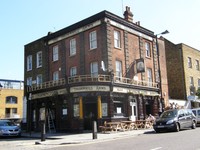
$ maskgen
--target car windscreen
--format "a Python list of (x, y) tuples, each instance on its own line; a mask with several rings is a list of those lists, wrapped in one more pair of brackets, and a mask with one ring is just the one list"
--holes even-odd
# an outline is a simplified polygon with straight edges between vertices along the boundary
[(172, 118), (177, 116), (177, 111), (165, 111), (165, 113), (164, 111), (160, 117), (161, 118)]
[(6, 122), (2, 121), (4, 122), (0, 122), (0, 126), (14, 126), (16, 125), (12, 122)]

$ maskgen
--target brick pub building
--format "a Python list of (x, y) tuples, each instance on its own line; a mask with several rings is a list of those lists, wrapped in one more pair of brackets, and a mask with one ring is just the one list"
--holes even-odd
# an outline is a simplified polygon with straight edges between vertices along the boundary
[[(157, 116), (162, 107), (166, 102), (168, 93), (167, 84), (165, 84), (166, 96), (161, 100), (159, 77), (158, 59), (155, 36), (153, 32), (145, 28), (141, 27), (139, 22), (133, 24), (133, 16), (128, 6), (124, 14), (124, 19), (107, 11), (103, 11), (79, 22), (53, 33), (48, 32), (48, 35), (30, 43), (25, 46), (25, 94), (27, 98), (27, 118), (28, 130), (32, 130), (36, 131), (40, 130), (40, 121), (45, 120), (47, 128), (50, 122), (49, 115), (54, 123), (56, 131), (77, 131), (90, 130), (92, 127), (92, 121), (96, 120), (98, 126), (103, 124), (104, 121), (115, 121), (143, 119), (150, 114)], [(160, 60), (162, 68), (166, 68), (163, 59), (164, 55)], [(166, 77), (166, 69), (161, 75)], [(165, 43), (159, 40), (159, 45)], [(164, 46), (160, 46), (161, 51)]]

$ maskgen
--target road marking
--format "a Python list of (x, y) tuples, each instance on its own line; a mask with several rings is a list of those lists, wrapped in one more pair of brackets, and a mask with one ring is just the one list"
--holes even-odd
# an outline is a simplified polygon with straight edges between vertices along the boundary
[(158, 148), (149, 149), (152, 150), (158, 150), (163, 148), (161, 147), (156, 147)]

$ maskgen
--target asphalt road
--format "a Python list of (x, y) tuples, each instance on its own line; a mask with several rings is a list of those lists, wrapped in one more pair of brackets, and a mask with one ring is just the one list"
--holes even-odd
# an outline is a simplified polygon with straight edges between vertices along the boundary
[[(191, 129), (187, 130), (183, 130), (179, 132), (175, 132), (159, 133), (152, 132), (138, 136), (134, 137), (130, 137), (122, 139), (113, 140), (109, 141), (96, 143), (70, 146), (70, 145), (67, 146), (57, 147), (56, 150), (107, 150), (200, 150), (200, 129), (199, 126), (196, 130)], [(51, 149), (55, 150), (55, 148)]]
[(148, 133), (132, 137), (128, 137), (120, 139), (115, 139), (107, 141), (99, 141), (92, 143), (73, 144), (59, 145), (35, 145), (34, 141), (36, 141), (36, 139), (24, 138), (6, 138), (0, 139), (0, 150), (11, 150), (9, 149), (18, 150), (39, 150), (43, 149), (54, 150), (105, 150), (200, 150), (200, 127), (199, 127), (194, 130), (192, 129), (187, 130), (183, 130), (179, 132), (170, 132), (162, 133), (148, 132)]

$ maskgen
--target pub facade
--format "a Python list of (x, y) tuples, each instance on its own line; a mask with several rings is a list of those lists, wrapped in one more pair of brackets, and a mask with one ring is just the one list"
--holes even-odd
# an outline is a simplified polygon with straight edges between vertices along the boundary
[(26, 87), (24, 93), (27, 98), (27, 130), (32, 131), (39, 131), (41, 127), (41, 122), (45, 122), (47, 130), (64, 131), (74, 131), (81, 132), (84, 130), (92, 130), (92, 121), (97, 121), (97, 126), (102, 125), (106, 121), (119, 121), (145, 119), (147, 115), (151, 114), (157, 116), (167, 102), (167, 97), (163, 98), (161, 92), (158, 59), (155, 36), (153, 32), (145, 28), (141, 27), (139, 22), (133, 23), (133, 16), (128, 6), (124, 14), (124, 19), (107, 11), (103, 11), (70, 26), (53, 33), (50, 32), (45, 36), (37, 40), (25, 45), (25, 74), (24, 79)]

